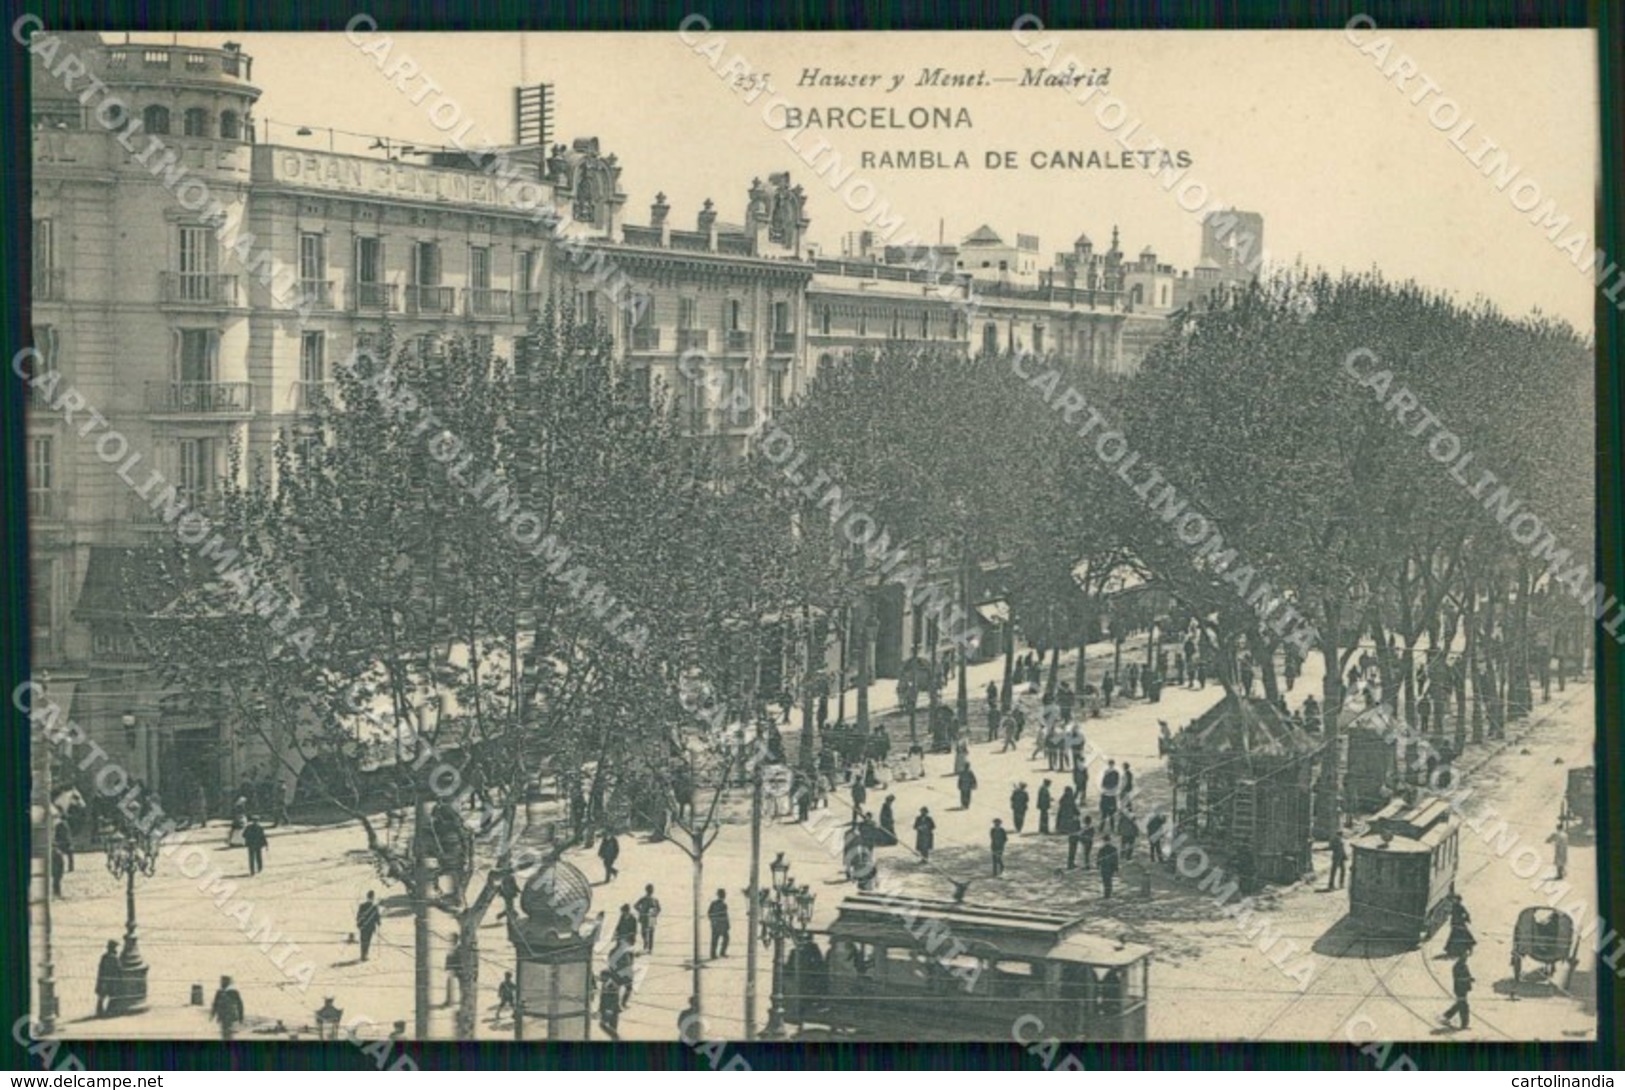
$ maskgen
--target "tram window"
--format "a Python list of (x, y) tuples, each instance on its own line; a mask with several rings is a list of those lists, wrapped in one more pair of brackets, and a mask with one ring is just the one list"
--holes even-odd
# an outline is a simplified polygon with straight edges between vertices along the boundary
[(1126, 979), (1125, 996), (1125, 1006), (1130, 1007), (1145, 1001), (1147, 988), (1148, 962), (1142, 961), (1137, 965), (1129, 966), (1124, 970)]
[(928, 987), (931, 977), (930, 960), (918, 952), (908, 948), (898, 947), (889, 947), (884, 950), (885, 959), (882, 976), (887, 981), (916, 987), (922, 989)]
[(985, 977), (986, 966), (979, 958), (965, 954), (936, 959), (936, 964), (941, 967), (945, 975), (941, 978), (954, 990), (974, 995), (986, 994), (986, 985), (978, 986)]
[(993, 994), (1001, 998), (1042, 998), (1042, 980), (1038, 975), (1034, 965), (1028, 962), (1006, 960), (997, 962), (992, 966), (991, 983)]

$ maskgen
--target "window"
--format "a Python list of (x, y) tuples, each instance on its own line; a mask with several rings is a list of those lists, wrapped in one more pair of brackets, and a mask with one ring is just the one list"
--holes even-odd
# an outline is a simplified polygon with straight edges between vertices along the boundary
[(528, 377), (531, 370), (532, 350), (530, 339), (527, 335), (516, 335), (513, 339), (512, 362), (512, 372), (515, 378), (522, 381)]
[(34, 220), (32, 233), (33, 241), (33, 276), (36, 294), (40, 293), (41, 288), (49, 289), (49, 281), (55, 268), (54, 253), (54, 221), (49, 218), (39, 218)]
[(754, 423), (754, 391), (751, 372), (743, 368), (729, 368), (724, 374), (723, 410), (728, 425), (734, 427), (747, 426)]
[(697, 327), (697, 299), (690, 297), (679, 298), (678, 317), (678, 329), (683, 330), (691, 330)]
[(1008, 261), (1004, 260), (998, 261), (998, 268), (1000, 272), (1008, 272)]
[(194, 107), (186, 110), (183, 116), (183, 135), (191, 137), (209, 137), (209, 114), (204, 108)]
[(731, 331), (738, 331), (742, 329), (742, 304), (740, 300), (732, 299), (727, 301), (726, 306), (727, 329)]
[[(472, 360), (481, 363), (488, 363), (493, 355), (495, 344), (494, 337), (489, 334), (474, 334), (470, 339), (470, 351)], [(485, 373), (489, 373), (488, 367)]]
[(1169, 304), (1169, 286), (1163, 283), (1159, 288), (1158, 306), (1166, 308)]
[(579, 324), (588, 327), (596, 327), (598, 319), (597, 296), (597, 291), (586, 290), (576, 292), (576, 317)]
[(475, 289), (489, 289), (491, 285), (491, 251), (489, 247), (481, 246), (473, 246), (470, 250), (470, 263), (469, 286)]
[(212, 438), (180, 439), (177, 443), (178, 469), (177, 490), (189, 507), (205, 506), (214, 488), (218, 474), (216, 460), (219, 449), (219, 442)]
[(860, 309), (858, 313), (858, 334), (861, 336), (867, 336), (868, 318), (868, 314), (866, 310)]
[(998, 332), (995, 324), (990, 322), (984, 326), (982, 350), (984, 354), (995, 355), (998, 351)]
[(524, 250), (515, 253), (515, 289), (521, 292), (529, 292), (533, 290), (535, 267), (535, 255), (533, 251)]
[(1134, 284), (1131, 295), (1132, 299), (1132, 303), (1136, 306), (1142, 305), (1144, 301), (1144, 289), (1142, 284)]
[(180, 227), (179, 246), (179, 299), (186, 301), (212, 301), (217, 295), (214, 275), (217, 267), (217, 246), (215, 236), (209, 228), (198, 226)]
[(957, 340), (961, 338), (960, 321), (960, 316), (957, 310), (950, 315), (950, 328), (949, 337), (953, 340)]
[(299, 237), (300, 278), (305, 281), (321, 282), (327, 280), (327, 273), (325, 247), (325, 235), (320, 232), (302, 232)]
[(831, 334), (832, 316), (832, 309), (829, 305), (825, 305), (821, 308), (820, 319), (820, 334), (827, 335)]
[(174, 366), (174, 380), (183, 383), (205, 383), (214, 381), (217, 353), (218, 333), (211, 329), (186, 329), (178, 331), (178, 350)]
[(170, 112), (166, 107), (159, 105), (151, 105), (143, 113), (143, 128), (150, 133), (165, 135), (170, 133)]
[(363, 237), (357, 239), (357, 267), (356, 278), (359, 283), (370, 284), (379, 284), (383, 282), (384, 262), (384, 253), (383, 240), (375, 237)]
[(309, 385), (319, 385), (326, 381), (326, 364), (325, 333), (318, 331), (305, 331), (301, 338), (300, 365), (300, 382)]
[[(785, 403), (785, 381), (787, 373), (787, 368), (774, 368), (769, 371), (769, 408), (775, 410), (783, 407)], [(827, 361), (830, 357), (826, 356), (821, 360), (821, 364)]]
[(920, 335), (921, 339), (928, 339), (931, 334), (930, 312), (927, 310), (922, 310), (920, 317)]
[(43, 558), (30, 558), (30, 612), (32, 643), (36, 651), (54, 650), (56, 641), (54, 599), (54, 560)]
[(53, 437), (46, 435), (36, 435), (31, 438), (28, 450), (27, 477), (29, 516), (36, 518), (50, 518), (53, 514), (53, 492), (54, 480)]
[(235, 111), (225, 110), (220, 115), (220, 139), (225, 140), (241, 140), (241, 126), (239, 116)]
[(34, 325), (33, 330), (33, 346), (37, 355), (30, 353), (23, 355), (24, 367), (31, 376), (56, 371), (58, 361), (58, 341), (56, 328), (50, 325)]
[(682, 382), (682, 416), (686, 427), (693, 433), (703, 433), (706, 429), (706, 379), (702, 368), (694, 367), (685, 375), (680, 375)]
[(891, 328), (890, 336), (894, 339), (902, 337), (902, 319), (900, 310), (894, 309), (892, 313)]
[(1033, 335), (1033, 351), (1038, 354), (1042, 354), (1044, 350), (1044, 339), (1045, 331), (1044, 326), (1034, 326)]
[(790, 305), (787, 301), (773, 302), (772, 308), (773, 332), (783, 334), (792, 332)]
[(417, 242), (414, 252), (414, 283), (420, 286), (436, 286), (440, 285), (441, 271), (440, 253), (438, 242)]

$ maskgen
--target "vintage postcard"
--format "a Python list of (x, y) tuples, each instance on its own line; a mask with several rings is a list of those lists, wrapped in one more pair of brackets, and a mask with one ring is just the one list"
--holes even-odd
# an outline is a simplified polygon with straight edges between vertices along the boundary
[(415, 1040), (685, 1041), (718, 1067), (751, 1065), (732, 1041), (1011, 1041), (1058, 1070), (1076, 1041), (1352, 1042), (1403, 1068), (1403, 1041), (1594, 1041), (1599, 983), (1625, 948), (1597, 906), (1595, 649), (1625, 618), (1595, 565), (1594, 309), (1621, 304), (1625, 273), (1593, 236), (1599, 156), (1596, 44), (1591, 31), (1393, 32), (1366, 16), (1316, 32), (1068, 32), (1029, 16), (984, 32), (734, 33), (697, 14), (643, 33), (401, 33), (365, 13), (329, 33), (94, 33), (18, 18), (32, 88), (32, 343), (14, 356), (13, 395), (25, 400), (33, 675), (11, 693), (33, 727), (32, 1038), (351, 1040), (384, 1067), (411, 1067)]

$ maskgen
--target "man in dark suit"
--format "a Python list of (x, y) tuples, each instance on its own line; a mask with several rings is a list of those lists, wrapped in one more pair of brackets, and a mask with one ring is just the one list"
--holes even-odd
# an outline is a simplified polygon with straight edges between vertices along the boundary
[(1099, 852), (1098, 867), (1102, 877), (1103, 889), (1103, 896), (1108, 899), (1112, 896), (1113, 882), (1119, 867), (1119, 851), (1115, 844), (1108, 838), (1102, 842)]

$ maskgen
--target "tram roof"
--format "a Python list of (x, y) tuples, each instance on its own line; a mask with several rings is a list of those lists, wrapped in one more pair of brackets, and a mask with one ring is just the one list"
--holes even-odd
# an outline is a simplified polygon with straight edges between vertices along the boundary
[(828, 933), (833, 937), (893, 946), (917, 945), (935, 935), (948, 935), (966, 945), (968, 954), (985, 954), (988, 948), (1000, 954), (1114, 965), (1128, 964), (1152, 953), (1149, 947), (1121, 943), (1104, 937), (1081, 932), (1086, 917), (1024, 909), (1020, 910), (946, 901), (858, 893), (845, 899)]
[(1429, 851), (1453, 832), (1458, 824), (1448, 800), (1437, 797), (1429, 797), (1413, 804), (1401, 799), (1394, 800), (1375, 815), (1370, 823), (1372, 831), (1354, 840), (1353, 846), (1360, 849), (1394, 852)]

